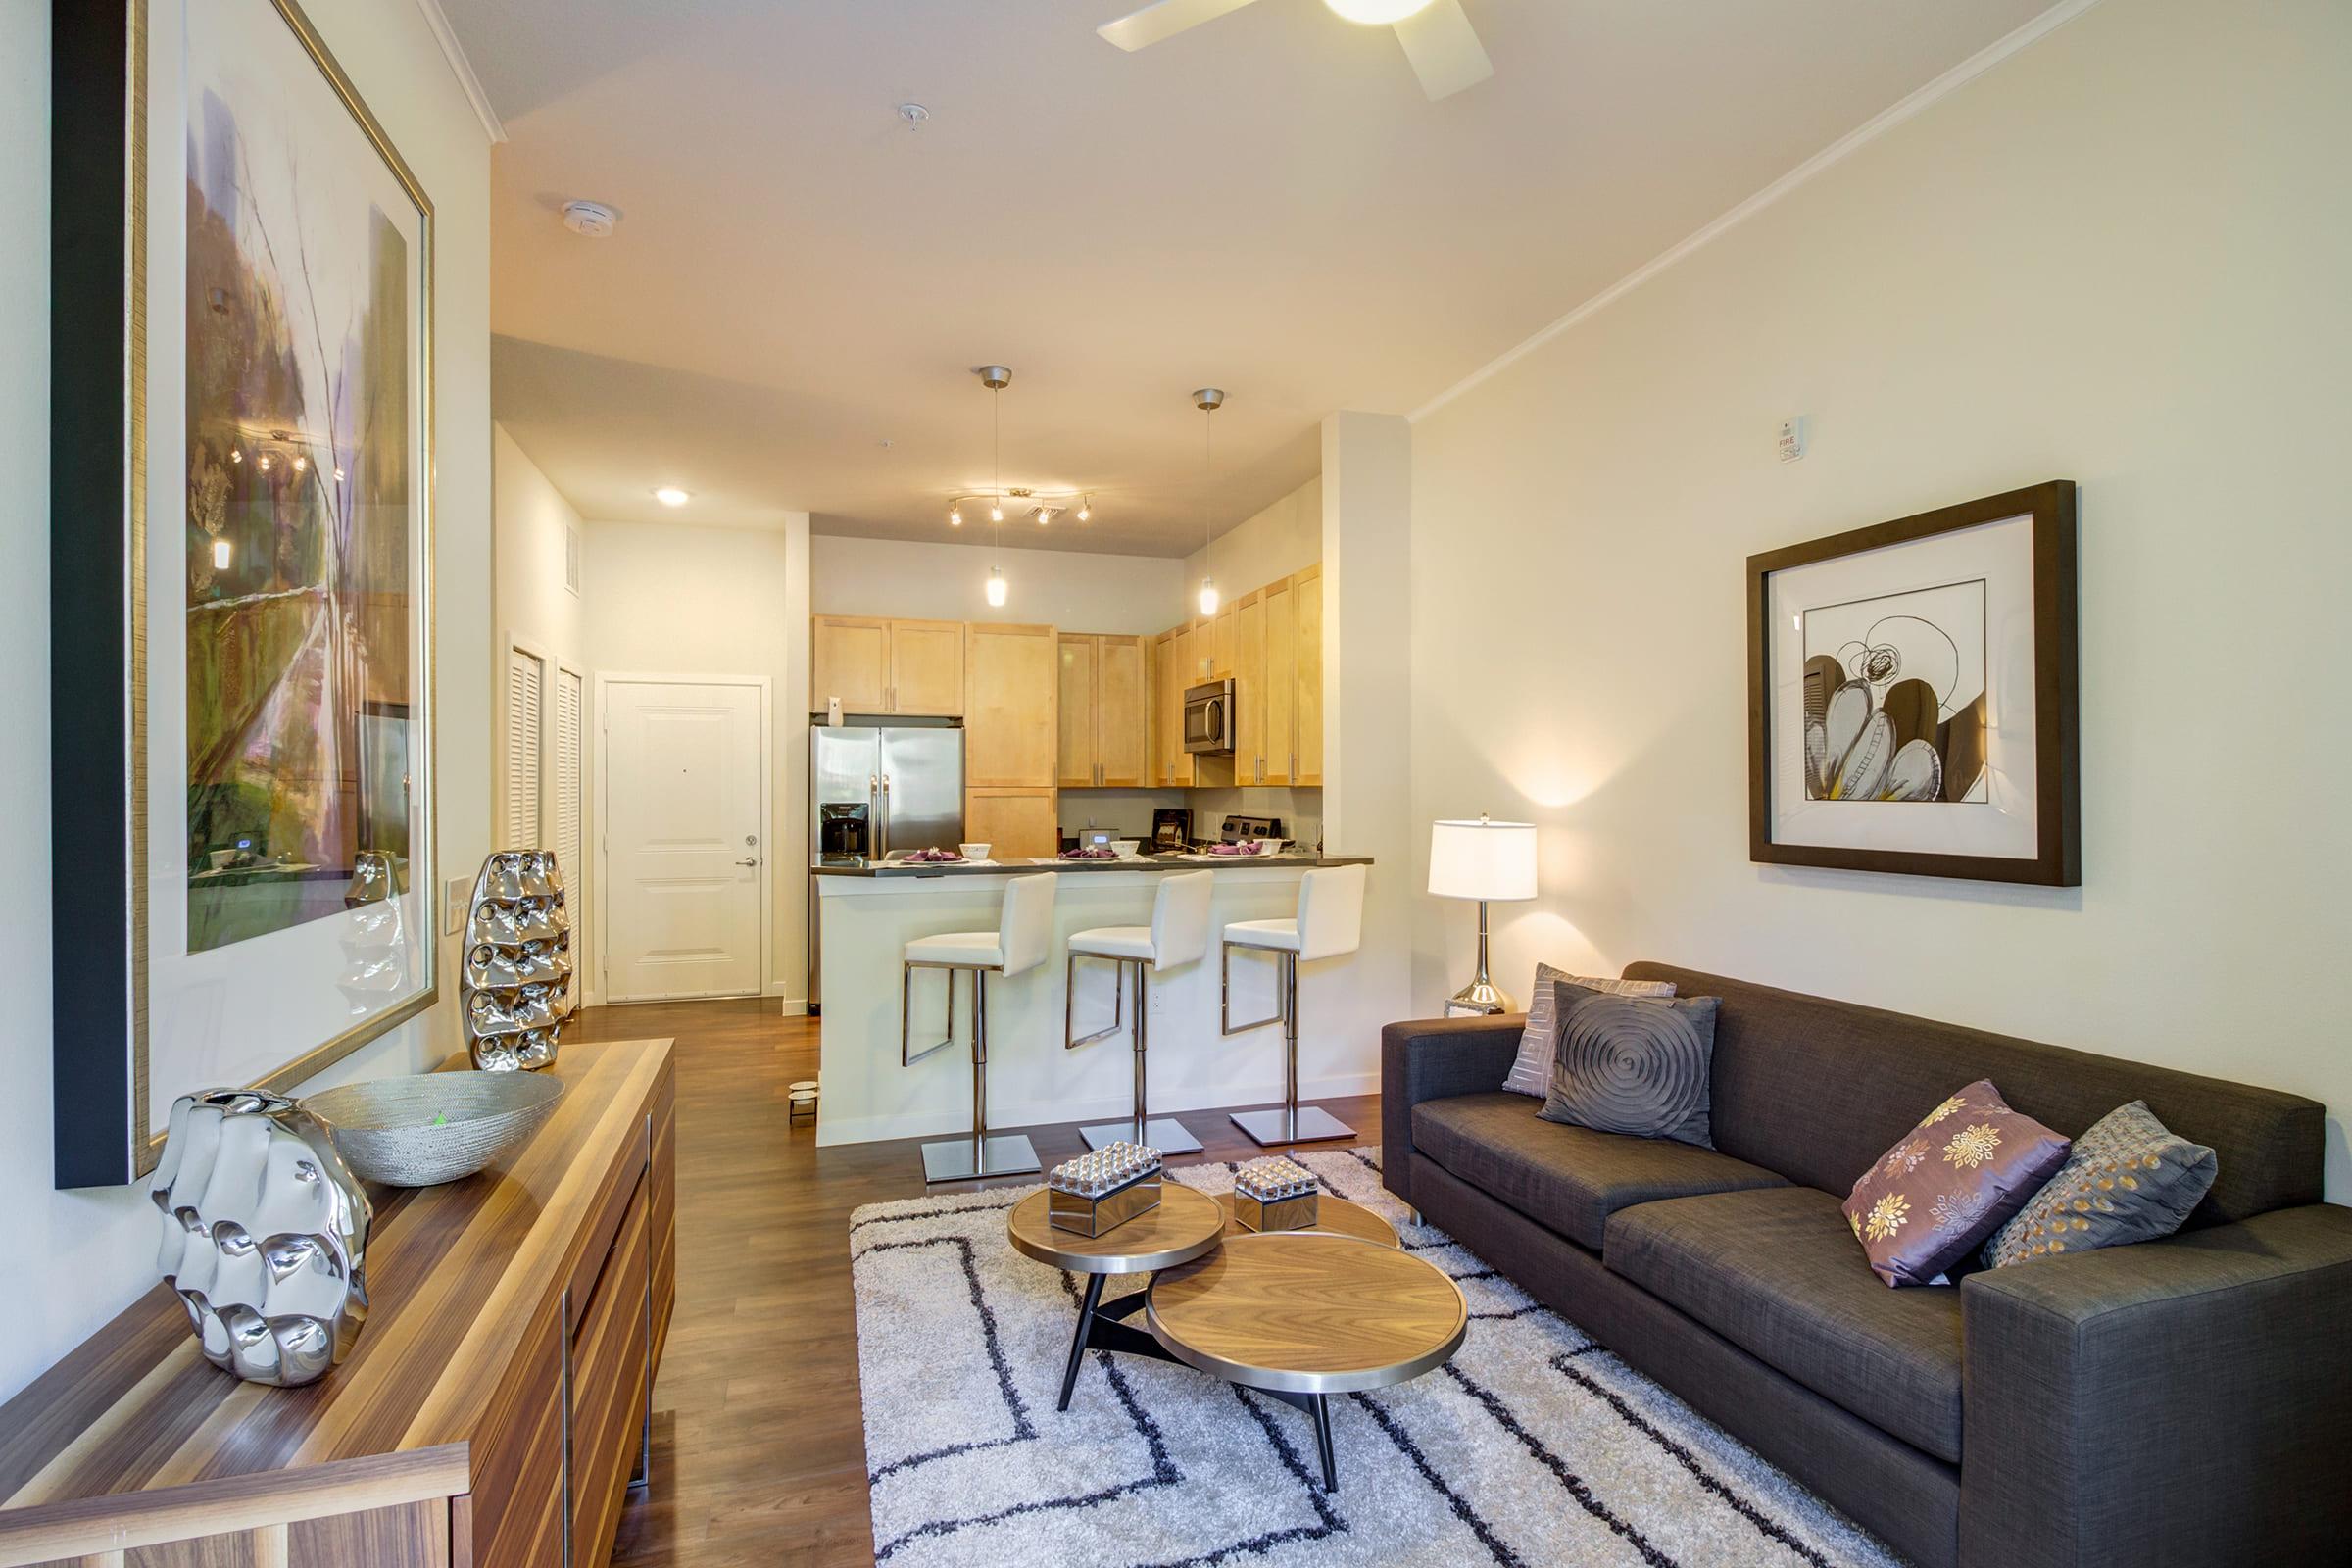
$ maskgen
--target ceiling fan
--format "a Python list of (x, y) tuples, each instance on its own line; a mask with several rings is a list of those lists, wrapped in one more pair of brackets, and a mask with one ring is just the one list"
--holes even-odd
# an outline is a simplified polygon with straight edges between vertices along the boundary
[[(1491, 77), (1494, 68), (1459, 0), (1323, 0), (1331, 10), (1347, 20), (1368, 25), (1392, 25), (1429, 99), (1436, 101)], [(1099, 35), (1130, 53), (1249, 5), (1252, 0), (1155, 0), (1129, 15), (1099, 26)]]

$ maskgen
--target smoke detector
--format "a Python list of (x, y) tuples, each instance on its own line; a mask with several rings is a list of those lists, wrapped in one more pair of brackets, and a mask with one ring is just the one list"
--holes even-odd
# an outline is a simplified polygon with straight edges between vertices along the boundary
[(591, 238), (604, 238), (612, 234), (619, 220), (619, 214), (612, 208), (595, 201), (576, 200), (565, 203), (561, 212), (564, 226), (576, 234)]

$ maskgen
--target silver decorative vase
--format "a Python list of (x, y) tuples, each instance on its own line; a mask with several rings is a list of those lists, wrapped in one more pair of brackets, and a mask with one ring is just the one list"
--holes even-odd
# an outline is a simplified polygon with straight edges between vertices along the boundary
[(171, 1114), (167, 1142), (149, 1189), (163, 1227), (158, 1269), (181, 1298), (205, 1357), (247, 1382), (289, 1387), (314, 1382), (345, 1358), (362, 1328), (368, 1310), (363, 1262), (372, 1212), (363, 1188), (339, 1156), (324, 1126), (289, 1099), (257, 1091), (221, 1089), (179, 1097)]
[(570, 924), (562, 873), (553, 851), (499, 851), (487, 858), (473, 887), (466, 929), (462, 1017), (469, 1055), (475, 1067), (487, 1071), (538, 1070), (556, 1061), (562, 1026), (575, 1008)]

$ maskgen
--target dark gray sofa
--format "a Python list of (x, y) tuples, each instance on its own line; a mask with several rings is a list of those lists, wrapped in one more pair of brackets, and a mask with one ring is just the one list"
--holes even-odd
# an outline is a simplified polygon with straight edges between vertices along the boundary
[[(2324, 1106), (2298, 1097), (1645, 962), (1625, 975), (1677, 981), (1681, 995), (1721, 997), (1711, 1081), (1713, 1152), (1542, 1122), (1531, 1098), (1501, 1092), (1525, 1017), (1397, 1023), (1383, 1031), (1383, 1167), (1387, 1187), (1527, 1290), (1919, 1563), (1929, 1568), (2337, 1562), (2352, 1559), (2352, 1209), (2323, 1203)], [(2218, 1151), (2218, 1180), (2186, 1229), (2173, 1239), (1965, 1274), (1957, 1289), (1887, 1289), (1871, 1273), (1838, 1206), (1856, 1177), (1942, 1096), (1989, 1077), (2013, 1106), (2071, 1136), (2135, 1098), (2174, 1130)]]

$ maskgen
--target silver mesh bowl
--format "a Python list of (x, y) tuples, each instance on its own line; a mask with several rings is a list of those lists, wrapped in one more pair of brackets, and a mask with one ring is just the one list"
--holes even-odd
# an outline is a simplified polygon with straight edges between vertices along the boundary
[(549, 1117), (564, 1090), (563, 1082), (542, 1074), (447, 1071), (377, 1080), (332, 1089), (302, 1099), (302, 1106), (328, 1127), (336, 1149), (352, 1171), (365, 1180), (400, 1187), (425, 1187), (469, 1176), (517, 1148)]

